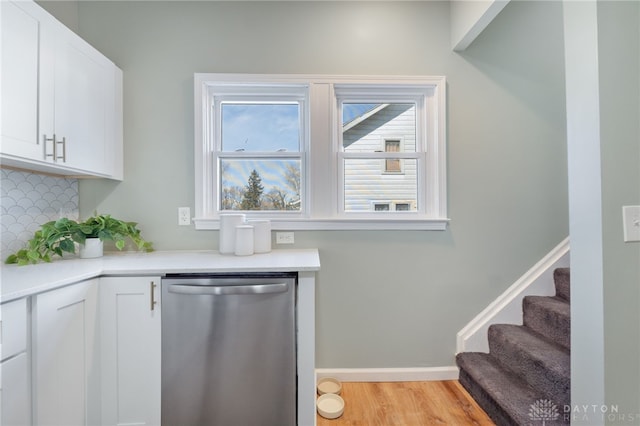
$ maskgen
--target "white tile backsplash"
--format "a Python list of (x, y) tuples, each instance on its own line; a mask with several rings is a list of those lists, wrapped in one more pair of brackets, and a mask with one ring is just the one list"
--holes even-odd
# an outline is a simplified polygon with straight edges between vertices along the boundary
[(79, 216), (78, 199), (78, 179), (57, 177), (26, 172), (2, 169), (0, 177), (0, 255), (3, 261), (10, 254), (24, 247), (25, 244), (44, 223), (64, 216), (77, 221)]

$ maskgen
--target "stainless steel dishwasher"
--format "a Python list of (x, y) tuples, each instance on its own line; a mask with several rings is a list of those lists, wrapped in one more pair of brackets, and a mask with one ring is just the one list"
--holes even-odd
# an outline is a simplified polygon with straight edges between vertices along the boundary
[(259, 274), (169, 274), (162, 281), (162, 397), (161, 420), (163, 426), (283, 426), (296, 424), (296, 387), (295, 297), (297, 277), (295, 273), (263, 273)]

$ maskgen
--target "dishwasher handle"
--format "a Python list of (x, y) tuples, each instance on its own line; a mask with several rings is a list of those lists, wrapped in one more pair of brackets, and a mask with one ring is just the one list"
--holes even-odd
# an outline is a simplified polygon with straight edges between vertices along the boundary
[(288, 283), (284, 283), (240, 285), (201, 285), (179, 284), (170, 284), (167, 290), (171, 293), (194, 295), (238, 295), (261, 294), (265, 294), (282, 293), (288, 291)]

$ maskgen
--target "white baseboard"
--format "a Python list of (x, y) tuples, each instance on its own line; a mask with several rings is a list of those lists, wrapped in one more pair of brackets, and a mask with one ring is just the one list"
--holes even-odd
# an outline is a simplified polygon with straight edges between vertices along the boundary
[(457, 344), (456, 353), (465, 352), (489, 352), (487, 333), (489, 326), (495, 323), (522, 325), (522, 299), (528, 295), (550, 296), (556, 294), (553, 279), (553, 272), (556, 268), (569, 266), (569, 238), (567, 238), (556, 247), (497, 298), (462, 329), (457, 334)]
[(337, 368), (333, 369), (329, 368), (316, 369), (316, 378), (329, 377), (333, 377), (343, 382), (384, 382), (417, 381), (430, 381), (457, 380), (460, 372), (456, 366), (449, 366), (445, 367), (407, 368)]

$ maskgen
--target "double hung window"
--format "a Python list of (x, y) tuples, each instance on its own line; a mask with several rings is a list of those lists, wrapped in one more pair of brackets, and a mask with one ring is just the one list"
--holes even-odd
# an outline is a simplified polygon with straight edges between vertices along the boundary
[(214, 162), (217, 169), (217, 178), (215, 208), (220, 212), (239, 210), (249, 210), (255, 212), (269, 212), (301, 211), (301, 183), (303, 160), (301, 147), (305, 104), (304, 97), (255, 95), (248, 100), (234, 96), (214, 100), (214, 129), (219, 133), (215, 139)]
[(444, 77), (420, 78), (209, 74), (195, 74), (196, 111), (195, 146), (196, 228), (201, 229), (216, 229), (220, 214), (236, 211), (246, 213), (250, 216), (271, 218), (273, 229), (445, 229), (446, 223)]

